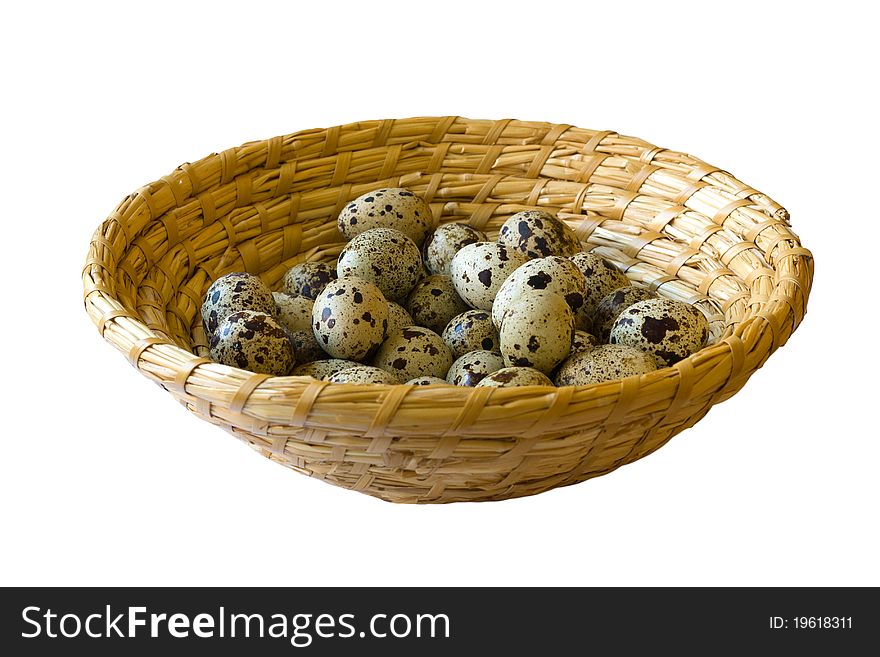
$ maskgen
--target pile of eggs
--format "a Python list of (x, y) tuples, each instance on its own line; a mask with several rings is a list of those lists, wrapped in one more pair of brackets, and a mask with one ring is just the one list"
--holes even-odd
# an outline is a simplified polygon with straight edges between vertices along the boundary
[(212, 358), (220, 363), (270, 375), (309, 376), (331, 382), (469, 386), (586, 385), (638, 375), (676, 363), (706, 345), (710, 331), (706, 317), (693, 305), (661, 297), (632, 283), (608, 261), (583, 250), (572, 230), (554, 215), (536, 209), (519, 212), (505, 221), (494, 243), (481, 231), (457, 222), (440, 226), (425, 201), (405, 188), (373, 190), (349, 203), (338, 216), (337, 226), (348, 242), (334, 266), (319, 261), (296, 264), (284, 275), (281, 291), (271, 291), (257, 276), (236, 272), (218, 278), (207, 291), (201, 311)]

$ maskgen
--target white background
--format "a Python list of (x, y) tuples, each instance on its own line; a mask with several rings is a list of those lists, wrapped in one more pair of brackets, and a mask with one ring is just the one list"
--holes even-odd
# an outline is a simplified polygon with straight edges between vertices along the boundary
[[(880, 585), (878, 561), (877, 275), (877, 39), (862, 3), (606, 3), (542, 2), (262, 3), (16, 3), (5, 8), (0, 43), (3, 76), (2, 129), (2, 413), (0, 460), (0, 584), (219, 585), (814, 585)], [(579, 485), (505, 503), (395, 506), (286, 471), (185, 410), (101, 339), (82, 308), (80, 272), (92, 232), (125, 194), (188, 161), (254, 139), (365, 119), (447, 114), (554, 121), (632, 134), (720, 165), (789, 208), (795, 230), (816, 256), (816, 281), (804, 325), (738, 395), (647, 459)]]

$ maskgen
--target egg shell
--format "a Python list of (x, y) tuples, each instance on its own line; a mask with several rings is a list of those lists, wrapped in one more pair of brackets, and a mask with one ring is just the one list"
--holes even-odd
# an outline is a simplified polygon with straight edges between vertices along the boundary
[(452, 350), (454, 357), (458, 358), (471, 351), (483, 350), (500, 353), (500, 339), (488, 311), (480, 310), (467, 310), (451, 319), (443, 331), (442, 336), (444, 341)]
[(311, 330), (311, 320), (314, 301), (304, 296), (296, 296), (282, 292), (271, 293), (277, 307), (273, 317), (290, 333), (306, 330)]
[(595, 335), (603, 342), (608, 342), (613, 324), (622, 311), (631, 305), (644, 300), (656, 298), (656, 294), (644, 288), (632, 285), (616, 289), (601, 299), (592, 317), (592, 325)]
[(296, 356), (296, 364), (299, 365), (314, 361), (326, 359), (328, 355), (321, 347), (317, 341), (312, 330), (309, 329), (288, 333), (291, 344), (293, 346)]
[(474, 309), (491, 310), (493, 302), (498, 290), (509, 275), (517, 268), (528, 260), (528, 256), (520, 251), (510, 249), (500, 244), (488, 242), (480, 242), (465, 246), (454, 256), (450, 264), (450, 274), (458, 295)]
[(543, 210), (526, 210), (515, 214), (508, 218), (501, 227), (498, 236), (498, 243), (522, 252), (530, 258), (541, 258), (553, 255), (567, 257), (579, 252), (581, 248), (576, 236), (570, 227), (555, 216)]
[(653, 356), (658, 367), (664, 367), (672, 365), (702, 348), (706, 345), (709, 334), (709, 325), (705, 316), (698, 308), (683, 302), (662, 298), (639, 301), (623, 310), (614, 323), (609, 338), (611, 344), (624, 344), (636, 347)]
[(431, 385), (451, 385), (445, 379), (432, 376), (420, 376), (405, 382), (406, 385), (428, 386)]
[(648, 373), (656, 369), (653, 357), (634, 347), (623, 345), (600, 345), (588, 351), (575, 353), (563, 362), (556, 373), (555, 382), (557, 386), (578, 385), (590, 385)]
[(210, 356), (216, 362), (258, 373), (281, 376), (287, 374), (295, 363), (296, 355), (286, 332), (280, 324), (269, 314), (245, 310), (233, 313), (225, 318), (212, 335), (210, 343)]
[(392, 228), (401, 231), (420, 247), (423, 243), (427, 235), (435, 229), (439, 222), (434, 217), (430, 207), (422, 198), (405, 188), (382, 188), (363, 194), (346, 205), (337, 218), (337, 225), (340, 231), (346, 238), (351, 239), (367, 230), (378, 227)]
[(575, 330), (573, 335), (570, 356), (576, 353), (588, 351), (602, 343), (593, 335), (587, 332), (580, 330)]
[(450, 275), (450, 266), (453, 256), (466, 245), (474, 243), (487, 241), (486, 234), (465, 224), (452, 222), (440, 226), (428, 236), (422, 248), (424, 265), (430, 274)]
[(507, 365), (532, 367), (546, 374), (550, 372), (569, 355), (572, 346), (574, 317), (572, 311), (563, 297), (553, 292), (541, 291), (531, 291), (521, 294), (517, 301), (506, 313), (500, 333), (500, 349)]
[(220, 323), (229, 315), (236, 312), (247, 310), (273, 315), (277, 309), (271, 291), (259, 277), (243, 272), (233, 272), (222, 276), (212, 283), (205, 296), (201, 309), (202, 320), (207, 336), (211, 336), (216, 330)]
[(285, 274), (282, 281), (282, 290), (290, 295), (302, 296), (314, 300), (331, 280), (335, 280), (337, 276), (336, 267), (323, 262), (305, 262), (292, 266)]
[(378, 348), (384, 339), (387, 326), (388, 308), (387, 301), (377, 286), (370, 282), (356, 277), (343, 277), (329, 283), (314, 302), (312, 317), (312, 328), (319, 345), (332, 357), (359, 361), (369, 358)]
[(356, 235), (340, 253), (337, 265), (338, 277), (355, 276), (376, 284), (388, 300), (398, 301), (406, 297), (422, 276), (422, 264), (419, 249), (411, 239), (399, 231), (388, 228), (375, 228)]
[(488, 351), (471, 351), (454, 361), (447, 374), (446, 381), (452, 385), (473, 387), (489, 374), (505, 367), (504, 359), (499, 355)]
[(541, 386), (553, 386), (553, 382), (543, 373), (530, 367), (507, 367), (489, 374), (480, 381), (475, 387), (509, 387), (530, 386), (534, 385)]
[(319, 380), (325, 380), (337, 372), (361, 365), (355, 361), (331, 358), (319, 360), (298, 365), (292, 370), (291, 375), (296, 376), (310, 376)]
[(444, 379), (453, 361), (452, 352), (439, 335), (429, 329), (418, 326), (408, 326), (384, 341), (372, 361), (372, 365), (391, 373), (401, 382), (421, 376), (435, 376)]
[(331, 375), (327, 380), (332, 383), (365, 384), (388, 384), (395, 385), (400, 382), (391, 374), (379, 368), (363, 365), (358, 365), (351, 368), (341, 370)]
[(495, 298), (492, 308), (492, 320), (496, 328), (501, 328), (504, 313), (524, 291), (545, 290), (562, 295), (574, 313), (578, 312), (583, 305), (585, 294), (586, 282), (583, 275), (576, 265), (567, 258), (556, 256), (549, 256), (528, 261), (516, 269), (502, 284)]
[(414, 325), (415, 323), (407, 310), (397, 303), (388, 301), (388, 324), (386, 334), (387, 337), (401, 330), (406, 326)]
[(430, 275), (421, 281), (411, 292), (406, 302), (406, 308), (412, 318), (412, 324), (424, 326), (438, 333), (442, 332), (452, 318), (469, 309), (468, 305), (459, 295), (450, 277), (442, 275)]
[(616, 289), (630, 285), (630, 280), (609, 261), (593, 253), (580, 252), (569, 258), (580, 270), (584, 276), (586, 284), (585, 290), (584, 303), (577, 315), (577, 328), (590, 331), (592, 327), (592, 318), (599, 303), (604, 297)]

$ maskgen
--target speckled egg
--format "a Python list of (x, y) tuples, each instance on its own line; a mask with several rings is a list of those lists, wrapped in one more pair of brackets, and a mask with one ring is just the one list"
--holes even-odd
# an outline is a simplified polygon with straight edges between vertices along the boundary
[(518, 267), (503, 283), (498, 291), (492, 307), (492, 320), (496, 328), (500, 328), (504, 314), (511, 305), (515, 305), (517, 299), (524, 291), (543, 290), (557, 293), (564, 297), (574, 313), (578, 312), (583, 305), (586, 285), (584, 277), (576, 265), (567, 258), (556, 256), (531, 260)]
[(481, 310), (468, 310), (452, 318), (443, 331), (442, 336), (443, 340), (452, 349), (454, 357), (458, 358), (469, 352), (480, 350), (499, 352), (500, 348), (500, 341), (498, 333), (492, 322), (490, 312)]
[(548, 374), (569, 355), (571, 349), (574, 317), (570, 307), (562, 296), (552, 292), (542, 291), (528, 291), (519, 296), (517, 302), (507, 311), (500, 332), (500, 349), (507, 365), (531, 367)]
[(384, 341), (373, 359), (372, 365), (391, 373), (402, 382), (421, 376), (433, 376), (444, 378), (453, 361), (452, 352), (439, 335), (429, 329), (418, 326), (409, 326)]
[(507, 248), (503, 245), (489, 242), (478, 242), (463, 247), (453, 258), (450, 264), (450, 274), (458, 295), (473, 308), (483, 310), (491, 310), (495, 296), (506, 278), (517, 268), (528, 260), (528, 256), (523, 252)]
[(334, 357), (360, 361), (372, 356), (384, 339), (387, 326), (388, 304), (379, 288), (371, 282), (355, 277), (342, 277), (328, 284), (315, 301), (312, 316), (312, 327), (317, 341), (327, 353)]
[(575, 330), (573, 335), (570, 356), (576, 353), (588, 351), (602, 343), (590, 333), (580, 330)]
[(469, 309), (468, 305), (459, 295), (450, 277), (442, 275), (431, 275), (422, 280), (411, 292), (406, 302), (406, 308), (413, 320), (413, 324), (427, 327), (440, 334), (452, 318)]
[(486, 234), (465, 224), (452, 222), (442, 225), (427, 237), (422, 249), (423, 255), (423, 261), (427, 270), (432, 274), (450, 275), (450, 264), (454, 255), (466, 245), (474, 243), (487, 241)]
[(504, 222), (499, 232), (498, 243), (525, 254), (530, 258), (541, 258), (553, 255), (565, 257), (571, 256), (582, 250), (573, 231), (562, 221), (548, 212), (539, 210), (528, 210), (514, 214)]
[(601, 299), (592, 317), (592, 325), (595, 335), (603, 342), (608, 342), (613, 324), (621, 312), (629, 306), (644, 300), (656, 298), (655, 294), (644, 288), (632, 285), (616, 289)]
[(210, 345), (210, 356), (216, 362), (258, 373), (282, 376), (289, 372), (295, 361), (296, 355), (286, 332), (280, 324), (269, 314), (245, 310), (227, 316), (212, 335)]
[(480, 350), (467, 353), (454, 361), (447, 374), (446, 379), (448, 383), (459, 386), (473, 387), (489, 374), (501, 369), (505, 366), (504, 360), (500, 355), (487, 351)]
[(590, 350), (574, 354), (563, 362), (556, 374), (555, 380), (556, 386), (579, 385), (589, 385), (647, 373), (655, 369), (654, 359), (648, 354), (634, 347), (623, 345), (600, 345)]
[(437, 227), (438, 221), (434, 217), (429, 205), (421, 198), (409, 190), (402, 188), (382, 188), (365, 194), (350, 202), (342, 211), (337, 220), (338, 228), (346, 238), (351, 239), (367, 230), (378, 227), (394, 228), (406, 234), (412, 241), (421, 246), (427, 235)]
[(314, 361), (326, 359), (328, 355), (321, 347), (317, 341), (311, 328), (308, 329), (289, 333), (289, 338), (295, 352), (297, 365), (308, 363)]
[(609, 340), (613, 344), (624, 344), (636, 347), (653, 356), (659, 368), (672, 365), (702, 348), (706, 345), (709, 333), (708, 321), (701, 311), (689, 304), (674, 300), (658, 298), (638, 302), (628, 307), (619, 314), (612, 327)]
[(337, 372), (361, 365), (354, 361), (343, 359), (336, 359), (332, 358), (310, 362), (296, 366), (290, 374), (294, 376), (310, 376), (316, 379), (325, 380)]
[(554, 386), (553, 382), (543, 373), (530, 367), (507, 367), (489, 374), (480, 381), (475, 387), (508, 387), (531, 386)]
[(569, 258), (580, 270), (584, 276), (586, 283), (584, 303), (576, 317), (577, 328), (589, 331), (592, 329), (592, 318), (599, 303), (605, 296), (616, 289), (630, 285), (630, 280), (609, 261), (597, 255), (590, 253), (581, 252)]
[(289, 333), (306, 330), (311, 330), (311, 320), (314, 301), (304, 296), (296, 296), (282, 292), (274, 292), (272, 295), (276, 305), (275, 318)]
[(224, 275), (219, 278), (209, 287), (201, 308), (201, 313), (203, 325), (208, 336), (212, 335), (223, 320), (229, 315), (239, 311), (247, 310), (274, 315), (276, 308), (272, 293), (259, 277), (243, 272), (236, 272)]
[(337, 266), (338, 277), (355, 276), (375, 283), (383, 293), (387, 299), (396, 301), (405, 298), (422, 276), (421, 256), (418, 248), (412, 240), (399, 231), (388, 228), (374, 228), (358, 235), (349, 242), (340, 254)]
[(327, 380), (332, 383), (365, 384), (388, 384), (395, 385), (400, 383), (398, 379), (388, 372), (378, 368), (364, 365), (359, 365), (354, 367), (341, 370), (330, 376)]
[(388, 324), (386, 332), (386, 337), (402, 330), (405, 326), (409, 326), (415, 323), (407, 310), (397, 303), (388, 301)]
[(305, 262), (293, 266), (286, 272), (282, 282), (282, 290), (289, 294), (301, 296), (314, 300), (331, 280), (335, 280), (338, 276), (335, 267), (323, 262)]
[(445, 379), (432, 376), (422, 376), (406, 381), (406, 385), (428, 386), (431, 385), (451, 385)]

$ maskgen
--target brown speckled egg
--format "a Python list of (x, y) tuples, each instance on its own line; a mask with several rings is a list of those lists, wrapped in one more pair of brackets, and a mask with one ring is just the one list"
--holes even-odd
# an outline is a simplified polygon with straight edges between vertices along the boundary
[(595, 335), (603, 342), (608, 342), (613, 324), (621, 312), (629, 306), (644, 300), (656, 298), (655, 294), (644, 288), (633, 285), (629, 285), (617, 289), (605, 296), (599, 303), (592, 317), (592, 325)]
[(275, 319), (290, 333), (305, 330), (311, 330), (311, 320), (314, 301), (304, 296), (296, 296), (282, 292), (274, 292), (272, 295), (276, 305)]
[(576, 353), (564, 361), (557, 372), (555, 382), (557, 386), (578, 385), (589, 385), (648, 373), (655, 369), (654, 360), (650, 355), (636, 348), (623, 345), (600, 345), (588, 351)]
[(579, 311), (584, 302), (586, 281), (576, 265), (567, 258), (556, 256), (550, 256), (528, 261), (515, 270), (504, 282), (498, 291), (492, 307), (492, 321), (496, 327), (500, 329), (505, 311), (512, 305), (515, 305), (517, 299), (524, 291), (543, 290), (557, 293), (564, 297), (575, 314)]
[(500, 332), (500, 350), (508, 366), (520, 366), (531, 367), (548, 374), (569, 355), (571, 349), (574, 317), (570, 307), (562, 296), (552, 292), (542, 291), (531, 291), (523, 293), (507, 311)]
[(337, 265), (337, 273), (339, 277), (356, 276), (375, 283), (383, 293), (387, 299), (397, 301), (406, 297), (420, 279), (423, 271), (419, 249), (412, 240), (399, 231), (388, 228), (374, 228), (358, 235), (349, 242), (340, 254)]
[(210, 287), (207, 292), (201, 308), (202, 323), (209, 338), (214, 333), (221, 322), (229, 315), (239, 311), (248, 310), (273, 315), (276, 310), (275, 303), (271, 291), (259, 277), (243, 272), (237, 272), (224, 275), (217, 279)]
[(550, 213), (539, 210), (528, 210), (514, 214), (504, 222), (499, 232), (498, 243), (522, 252), (530, 258), (541, 258), (553, 255), (567, 257), (579, 252), (581, 248), (573, 231), (562, 221)]
[(508, 387), (531, 386), (554, 386), (553, 382), (543, 373), (530, 367), (507, 367), (489, 374), (476, 384), (476, 387)]
[(316, 379), (325, 380), (337, 372), (361, 365), (354, 361), (343, 359), (336, 359), (332, 358), (310, 362), (296, 366), (290, 374), (294, 376), (310, 376)]
[(245, 310), (228, 315), (220, 324), (211, 337), (210, 350), (211, 358), (216, 362), (258, 373), (282, 376), (289, 372), (295, 361), (296, 355), (286, 332), (280, 324), (269, 314)]
[(597, 255), (591, 253), (581, 252), (569, 258), (580, 270), (584, 276), (586, 283), (584, 303), (576, 317), (577, 328), (589, 331), (592, 329), (592, 318), (599, 303), (605, 296), (616, 289), (630, 285), (630, 280), (609, 261)]
[(443, 331), (442, 336), (444, 341), (452, 349), (454, 357), (458, 358), (469, 352), (480, 350), (499, 352), (500, 346), (499, 335), (492, 322), (490, 312), (482, 310), (468, 310), (452, 318)]
[(602, 343), (597, 338), (591, 334), (581, 330), (575, 330), (573, 335), (570, 356), (576, 353), (588, 351)]
[(388, 384), (395, 385), (400, 383), (397, 378), (388, 372), (378, 368), (364, 365), (359, 365), (354, 367), (341, 370), (330, 376), (327, 380), (332, 383), (367, 384)]
[(422, 376), (406, 381), (406, 385), (428, 386), (431, 385), (451, 385), (445, 379), (432, 376)]
[(450, 262), (454, 255), (466, 245), (474, 243), (487, 241), (486, 234), (465, 224), (452, 222), (439, 226), (432, 234), (428, 236), (423, 246), (423, 260), (426, 268), (432, 274), (450, 275)]
[(446, 379), (448, 383), (459, 386), (473, 387), (489, 374), (505, 367), (504, 359), (499, 355), (488, 351), (482, 351), (469, 352), (455, 360), (447, 373)]
[(624, 344), (636, 347), (653, 356), (658, 367), (672, 365), (702, 348), (706, 345), (709, 334), (708, 322), (704, 314), (694, 306), (683, 302), (661, 298), (639, 301), (622, 311), (613, 325), (609, 338), (611, 344)]
[(406, 308), (413, 320), (413, 324), (427, 327), (438, 333), (442, 332), (452, 318), (469, 309), (468, 305), (459, 295), (450, 277), (441, 275), (431, 275), (422, 280), (411, 292), (406, 302)]
[(293, 266), (284, 274), (282, 285), (283, 291), (289, 294), (301, 296), (314, 300), (329, 282), (337, 278), (336, 268), (324, 262), (305, 262)]
[(387, 327), (388, 305), (379, 288), (371, 282), (355, 277), (342, 277), (328, 284), (313, 304), (312, 327), (317, 341), (326, 352), (334, 357), (360, 361), (370, 357), (384, 340)]
[(438, 222), (434, 217), (429, 205), (421, 198), (405, 188), (384, 188), (372, 191), (353, 200), (340, 212), (337, 222), (338, 228), (346, 238), (351, 239), (367, 230), (378, 227), (393, 228), (402, 232), (420, 247), (427, 235), (437, 227)]
[(454, 256), (450, 264), (450, 274), (458, 295), (473, 308), (483, 310), (491, 310), (495, 296), (506, 278), (517, 268), (529, 259), (523, 252), (507, 248), (500, 244), (488, 242), (480, 242), (465, 246)]
[(402, 330), (405, 326), (409, 326), (415, 324), (412, 318), (405, 308), (394, 302), (388, 301), (388, 324), (386, 333), (386, 337)]
[(373, 359), (372, 365), (391, 373), (401, 381), (406, 381), (421, 376), (433, 376), (444, 378), (453, 361), (451, 350), (434, 331), (420, 326), (409, 326), (384, 341)]
[(326, 359), (328, 355), (321, 347), (317, 341), (311, 328), (308, 329), (289, 333), (289, 338), (296, 354), (296, 362), (298, 366), (304, 364), (314, 361)]

